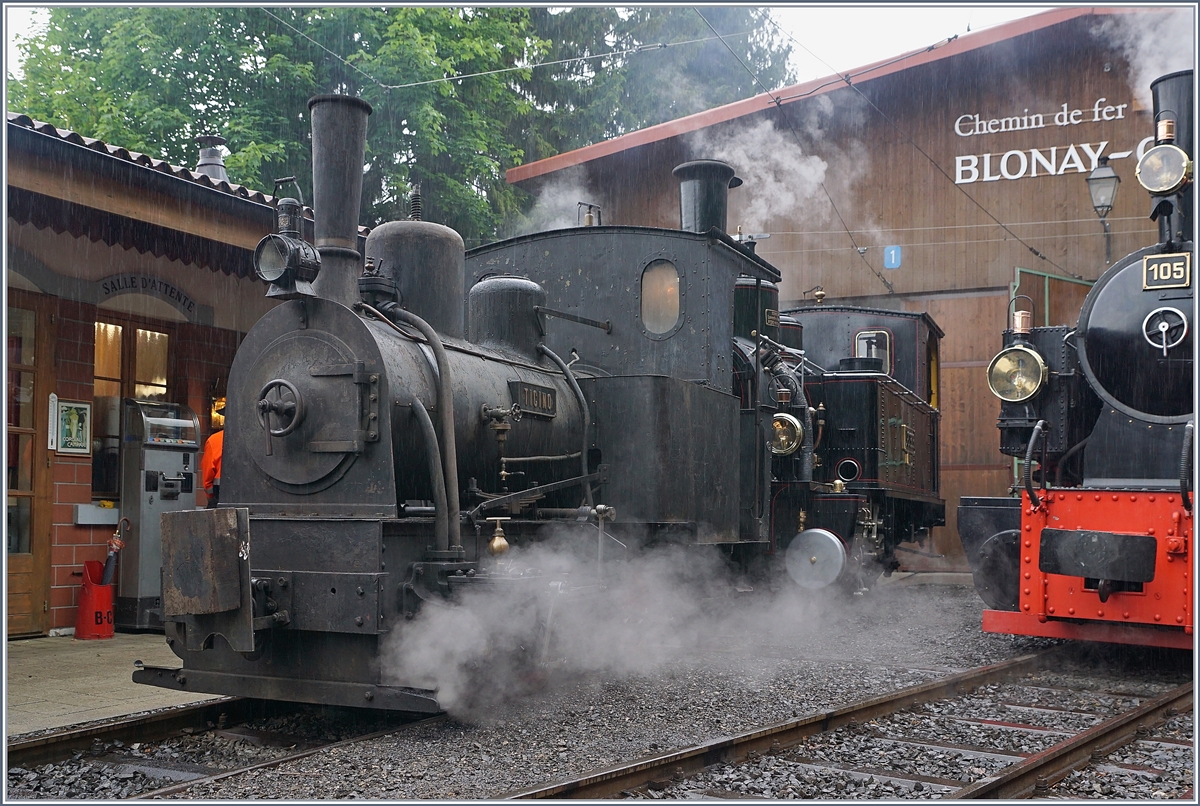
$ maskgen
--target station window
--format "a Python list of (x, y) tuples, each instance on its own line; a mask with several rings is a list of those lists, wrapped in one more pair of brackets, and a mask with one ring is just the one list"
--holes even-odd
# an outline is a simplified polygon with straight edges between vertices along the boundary
[[(169, 333), (99, 321), (95, 325), (92, 484), (93, 497), (114, 498), (119, 495), (119, 462), (122, 420), (122, 397), (131, 397), (144, 400), (167, 401), (168, 395)], [(134, 331), (134, 339), (128, 339), (130, 329)]]
[(675, 266), (670, 260), (656, 259), (648, 264), (643, 272), (641, 280), (641, 317), (643, 325), (649, 333), (657, 335), (670, 332), (678, 323), (680, 315), (680, 276)]
[(855, 337), (855, 358), (883, 358), (883, 371), (890, 374), (892, 365), (891, 360), (891, 343), (890, 334), (884, 330), (870, 330), (857, 333)]

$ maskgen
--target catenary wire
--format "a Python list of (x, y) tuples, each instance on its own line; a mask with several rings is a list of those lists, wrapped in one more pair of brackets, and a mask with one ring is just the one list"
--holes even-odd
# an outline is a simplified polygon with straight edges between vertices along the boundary
[[(1076, 279), (1082, 279), (1081, 275), (1070, 272), (1022, 239), (994, 215), (982, 204), (952, 179), (946, 171), (902, 129), (851, 81), (851, 76), (848, 74), (841, 79), (847, 86), (851, 88), (865, 101), (941, 174), (960, 192), (999, 227), (1038, 258), (1048, 263), (1064, 275)], [(836, 74), (836, 70), (780, 26), (769, 14), (767, 19), (778, 30)]]
[[(498, 69), (426, 80), (397, 85), (384, 84), (340, 55), (326, 47), (292, 25), (266, 9), (262, 9), (264, 13), (309, 41), (344, 64), (360, 73), (372, 83), (384, 89), (392, 90), (409, 88), (491, 75), (594, 60), (603, 58), (664, 49), (676, 46), (711, 41), (720, 37), (710, 37), (677, 42), (644, 44), (634, 48), (591, 55)], [(728, 36), (745, 36), (755, 32), (755, 30), (726, 35)]]

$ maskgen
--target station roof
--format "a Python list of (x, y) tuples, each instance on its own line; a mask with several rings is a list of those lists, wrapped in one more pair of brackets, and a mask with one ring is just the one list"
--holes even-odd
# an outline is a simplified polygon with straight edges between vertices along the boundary
[(844, 75), (836, 74), (755, 96), (626, 134), (581, 148), (509, 169), (505, 176), (509, 184), (516, 184), (631, 149), (669, 139), (741, 117), (818, 96), (846, 86), (854, 78), (861, 83), (971, 51), (1084, 16), (1145, 11), (1145, 7), (1101, 7), (1085, 6), (1056, 9), (963, 35), (939, 47), (930, 47), (875, 62), (849, 71)]
[[(181, 167), (13, 112), (7, 112), (7, 177), (8, 217), (17, 222), (123, 247), (241, 277), (253, 277), (252, 256), (258, 241), (274, 229), (273, 196)], [(312, 209), (305, 208), (307, 230), (311, 230)], [(360, 244), (368, 229), (360, 226)]]

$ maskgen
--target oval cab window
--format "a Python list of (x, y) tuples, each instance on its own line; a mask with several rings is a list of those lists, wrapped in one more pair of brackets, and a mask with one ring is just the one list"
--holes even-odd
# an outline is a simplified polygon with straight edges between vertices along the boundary
[(643, 273), (641, 283), (641, 317), (643, 325), (648, 332), (657, 335), (669, 332), (676, 326), (680, 315), (680, 280), (678, 272), (674, 264), (668, 260), (658, 259), (648, 264)]

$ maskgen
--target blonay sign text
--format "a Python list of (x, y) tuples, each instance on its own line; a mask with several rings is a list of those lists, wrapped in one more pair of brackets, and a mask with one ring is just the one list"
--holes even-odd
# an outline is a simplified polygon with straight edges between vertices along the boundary
[[(1087, 173), (1095, 169), (1102, 155), (1114, 160), (1126, 158), (1132, 155), (1138, 160), (1154, 142), (1153, 136), (1142, 139), (1134, 149), (1105, 153), (1110, 141), (1095, 143), (1074, 143), (1063, 146), (956, 156), (955, 161), (955, 183), (960, 184), (1061, 175), (1068, 172)], [(1054, 113), (1030, 113), (1026, 108), (1021, 115), (987, 119), (976, 113), (963, 114), (955, 120), (953, 128), (958, 136), (966, 138), (982, 135), (1050, 128), (1067, 128), (1079, 124), (1123, 120), (1129, 107), (1128, 103), (1112, 104), (1101, 96), (1088, 108), (1071, 108), (1066, 102)]]

